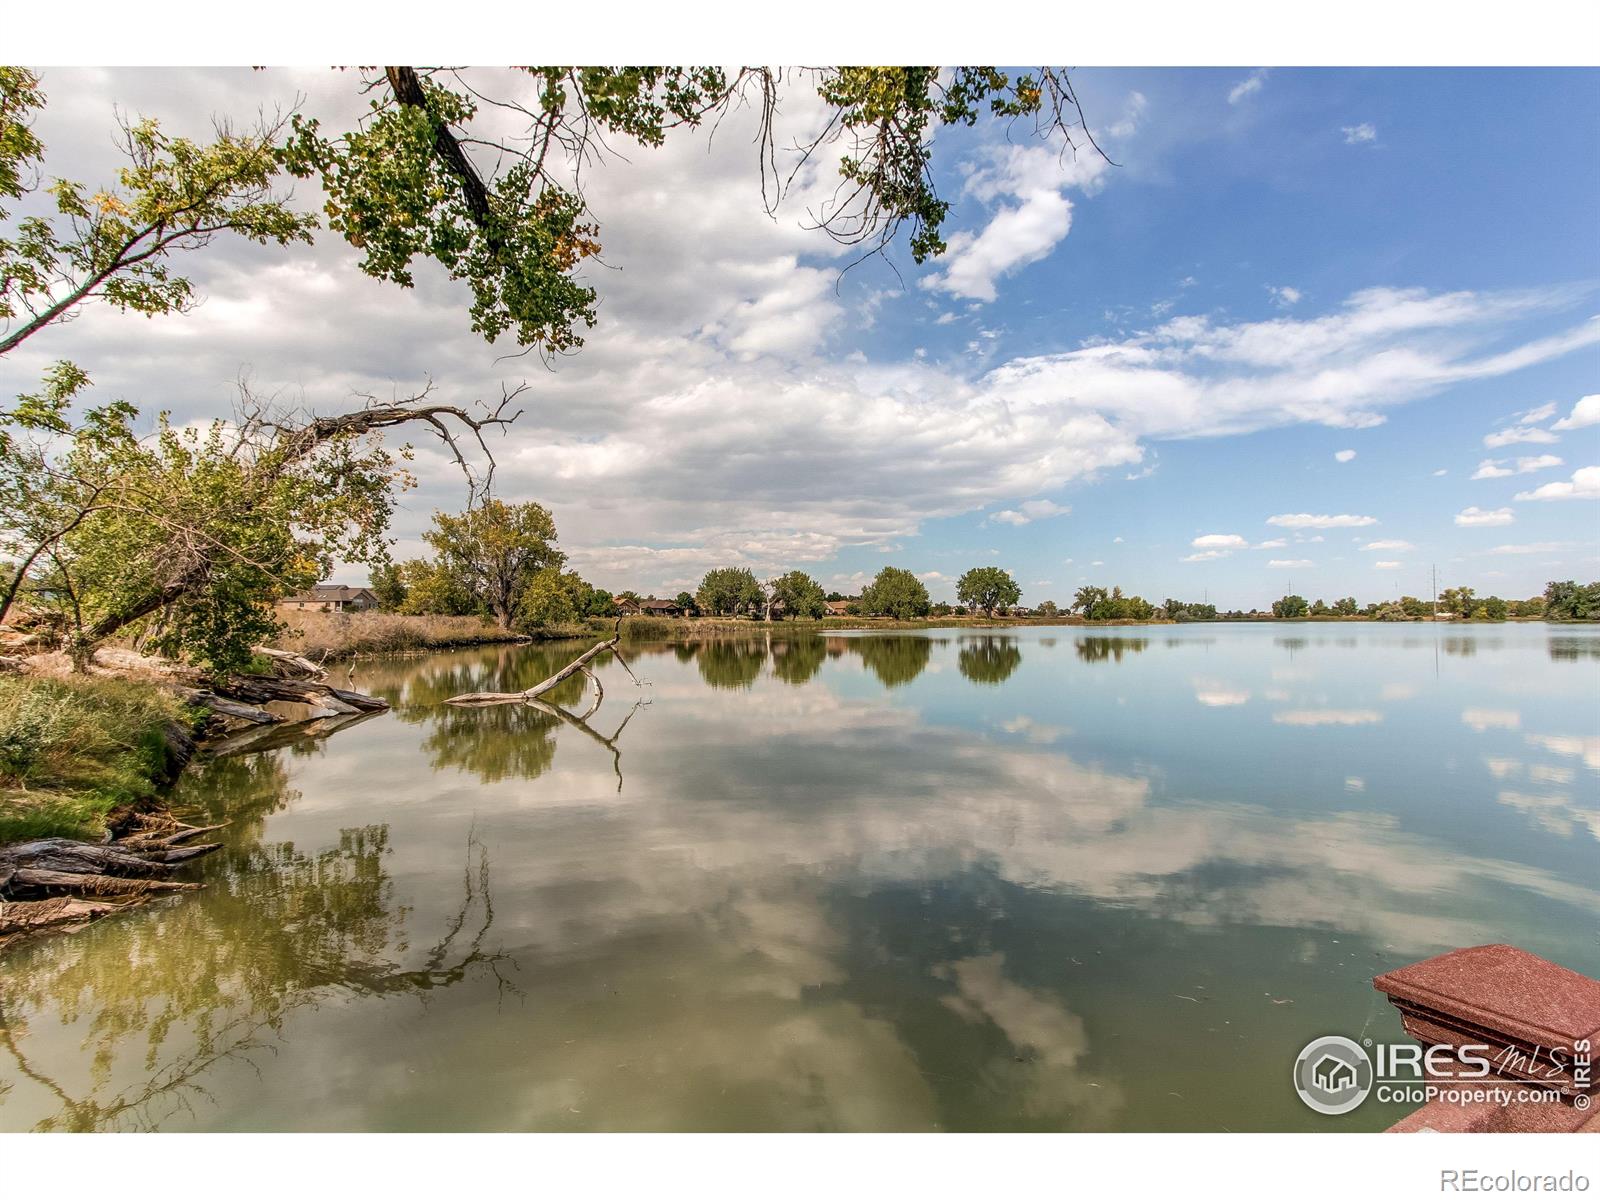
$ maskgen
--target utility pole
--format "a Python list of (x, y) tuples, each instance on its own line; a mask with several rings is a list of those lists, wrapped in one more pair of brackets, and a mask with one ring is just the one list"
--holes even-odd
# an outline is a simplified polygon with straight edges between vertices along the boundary
[(1432, 565), (1432, 618), (1435, 623), (1437, 621), (1438, 609), (1437, 570), (1436, 564)]

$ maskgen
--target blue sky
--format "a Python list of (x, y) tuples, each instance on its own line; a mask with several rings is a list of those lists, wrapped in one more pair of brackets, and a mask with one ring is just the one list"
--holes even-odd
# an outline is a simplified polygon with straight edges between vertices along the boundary
[[(498, 450), (502, 494), (549, 503), (575, 566), (603, 586), (673, 593), (714, 565), (747, 565), (764, 577), (795, 566), (848, 593), (886, 562), (916, 570), (943, 599), (965, 567), (994, 562), (1013, 570), (1029, 602), (1066, 599), (1084, 582), (1249, 608), (1285, 592), (1366, 600), (1426, 592), (1432, 563), (1442, 583), (1525, 597), (1551, 578), (1600, 578), (1600, 398), (1600, 302), (1600, 71), (1084, 69), (1075, 75), (1089, 121), (1116, 164), (991, 128), (941, 134), (937, 152), (952, 252), (918, 268), (901, 249), (843, 274), (851, 255), (806, 225), (806, 210), (831, 191), (831, 159), (802, 174), (775, 220), (762, 212), (752, 153), (740, 122), (606, 162), (586, 185), (605, 248), (600, 321), (581, 354), (551, 367), (501, 358), (469, 333), (460, 289), (425, 269), (409, 293), (359, 276), (350, 250), (330, 235), (294, 252), (219, 243), (185, 262), (207, 300), (197, 312), (152, 322), (99, 309), (0, 362), (0, 385), (21, 391), (55, 357), (80, 360), (102, 390), (190, 421), (227, 413), (240, 372), (289, 404), (337, 409), (357, 390), (411, 390), (430, 376), (444, 395), (464, 401), (527, 377), (530, 410)], [(159, 116), (180, 132), (296, 98), (330, 123), (360, 110), (349, 77), (318, 70), (46, 70), (50, 106), (39, 124), (53, 171), (99, 183), (116, 167), (106, 134), (113, 104)], [(451, 466), (426, 447), (396, 526), (399, 554), (417, 553), (430, 511), (465, 501)], [(819, 110), (798, 93), (784, 107), (786, 129), (809, 129)]]

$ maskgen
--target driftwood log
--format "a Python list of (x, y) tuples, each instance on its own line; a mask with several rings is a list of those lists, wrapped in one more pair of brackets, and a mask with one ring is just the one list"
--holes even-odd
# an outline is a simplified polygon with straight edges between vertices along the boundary
[(116, 840), (95, 844), (64, 838), (41, 839), (0, 848), (0, 946), (14, 936), (46, 928), (73, 927), (123, 909), (151, 895), (198, 890), (203, 884), (166, 878), (182, 864), (220, 849), (220, 843), (195, 842), (195, 838), (224, 826), (189, 826), (163, 816), (133, 817), (133, 827)]
[(521, 703), (534, 700), (576, 673), (582, 672), (598, 687), (598, 681), (588, 669), (588, 664), (600, 654), (617, 648), (620, 641), (620, 629), (622, 617), (617, 617), (612, 637), (596, 644), (547, 679), (523, 691), (510, 693), (490, 692), (467, 693), (451, 697), (445, 702), (454, 705)]
[(269, 647), (253, 647), (254, 654), (270, 663), (272, 674), (232, 676), (214, 682), (208, 690), (188, 690), (183, 693), (188, 702), (209, 710), (218, 719), (224, 733), (232, 733), (242, 726), (290, 725), (336, 717), (349, 717), (388, 710), (388, 702), (380, 698), (328, 684), (324, 668), (300, 655)]

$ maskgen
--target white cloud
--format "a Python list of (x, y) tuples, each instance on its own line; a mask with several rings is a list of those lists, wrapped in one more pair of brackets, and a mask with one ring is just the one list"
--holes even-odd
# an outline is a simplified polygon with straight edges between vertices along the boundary
[[(821, 159), (801, 174), (776, 222), (763, 212), (748, 153), (749, 114), (731, 113), (715, 140), (687, 131), (658, 149), (598, 164), (585, 187), (611, 269), (594, 272), (603, 302), (584, 351), (543, 368), (472, 336), (457, 287), (425, 265), (410, 291), (379, 283), (358, 271), (358, 254), (334, 234), (292, 254), (225, 240), (186, 261), (206, 302), (188, 315), (152, 321), (101, 307), (0, 359), (0, 395), (30, 390), (54, 358), (84, 362), (104, 396), (125, 396), (148, 411), (169, 405), (179, 423), (217, 413), (242, 362), (252, 363), (258, 390), (300, 397), (307, 407), (337, 411), (354, 391), (388, 392), (439, 379), (441, 399), (464, 404), (527, 375), (536, 398), (496, 447), (501, 494), (551, 504), (573, 563), (600, 586), (654, 589), (725, 563), (765, 570), (824, 563), (849, 548), (881, 549), (916, 534), (928, 520), (997, 510), (1037, 519), (1022, 502), (1085, 480), (1153, 469), (1153, 440), (1234, 435), (1313, 422), (1344, 429), (1375, 423), (1389, 407), (1433, 395), (1461, 381), (1494, 378), (1596, 342), (1600, 325), (1591, 321), (1554, 336), (1517, 338), (1519, 323), (1575, 303), (1569, 290), (1484, 293), (1371, 288), (1321, 310), (1250, 322), (1215, 314), (1178, 317), (1101, 345), (991, 362), (994, 338), (975, 356), (897, 353), (878, 341), (859, 348), (854, 319), (876, 303), (881, 324), (905, 298), (856, 271), (838, 281), (847, 254), (806, 222), (833, 192), (835, 162)], [(173, 115), (172, 132), (202, 137), (210, 111), (245, 113), (304, 94), (329, 121), (359, 120), (363, 106), (349, 78), (324, 71), (59, 71), (42, 132), (67, 176), (104, 179), (115, 166), (104, 133), (112, 104)], [(996, 212), (1047, 211), (1073, 187), (1086, 196), (1104, 181), (1095, 156), (1059, 162), (1054, 146), (980, 149), (968, 195)], [(422, 486), (407, 496), (394, 524), (400, 553), (415, 553), (430, 511), (459, 509), (464, 492), (449, 463), (422, 444), (416, 465)], [(1006, 255), (957, 269), (959, 253), (925, 271), (946, 281), (1003, 278)], [(782, 116), (798, 135), (822, 110), (793, 102)], [(664, 288), (661, 281), (687, 278), (694, 288)], [(918, 316), (934, 298), (913, 296)]]
[(1488, 511), (1475, 506), (1470, 506), (1454, 516), (1454, 523), (1459, 526), (1467, 527), (1484, 526), (1504, 526), (1514, 522), (1514, 514), (1512, 508), (1506, 507)]
[[(1551, 444), (1560, 440), (1556, 435), (1533, 424), (1525, 417), (1522, 421), (1485, 436), (1482, 441), (1485, 447), (1493, 449), (1520, 443), (1537, 444)], [(1545, 419), (1541, 417), (1533, 419)]]
[(1395, 570), (1402, 569), (1404, 564), (1400, 561), (1394, 560), (1379, 560), (1374, 563), (1374, 568), (1382, 570)]
[(1600, 424), (1600, 394), (1592, 394), (1579, 398), (1569, 416), (1553, 423), (1550, 428), (1554, 430), (1568, 431)]
[(1262, 88), (1269, 72), (1267, 68), (1259, 68), (1233, 86), (1228, 93), (1228, 104), (1236, 105), (1246, 98), (1259, 92)]
[(1483, 459), (1470, 479), (1476, 480), (1498, 478), (1534, 472), (1552, 467), (1563, 465), (1563, 461), (1560, 457), (1550, 454), (1519, 457), (1513, 460)]
[(1356, 125), (1340, 127), (1346, 144), (1356, 145), (1376, 142), (1377, 136), (1376, 128), (1370, 123), (1364, 122)]
[(987, 303), (996, 300), (998, 280), (1047, 256), (1071, 229), (1073, 206), (1064, 193), (1071, 187), (1092, 194), (1107, 166), (1105, 159), (1087, 149), (1080, 153), (1067, 149), (1065, 162), (1059, 145), (1007, 145), (990, 149), (986, 163), (968, 177), (963, 192), (985, 202), (1000, 205), (981, 232), (959, 231), (947, 237), (948, 250), (939, 261), (939, 269), (923, 278), (920, 286)]
[(1113, 544), (1123, 544), (1125, 539), (1121, 536), (1118, 536), (1113, 539)]
[(1257, 550), (1272, 549), (1278, 549), (1286, 547), (1288, 544), (1287, 540), (1283, 538), (1276, 538), (1263, 541), (1254, 545), (1252, 548)]
[(1272, 303), (1281, 308), (1287, 308), (1298, 304), (1303, 297), (1303, 293), (1298, 289), (1291, 286), (1283, 286), (1265, 285)]
[(1346, 449), (1335, 452), (1334, 457), (1337, 462), (1344, 463), (1350, 462), (1357, 456), (1357, 452), (1353, 449)]
[(1199, 551), (1183, 557), (1178, 561), (1187, 563), (1209, 561), (1227, 557), (1230, 552), (1226, 550), (1215, 549)]
[(1191, 544), (1194, 548), (1203, 549), (1213, 548), (1228, 549), (1240, 549), (1247, 548), (1248, 542), (1242, 536), (1235, 534), (1206, 534), (1193, 539)]
[(1591, 466), (1578, 469), (1573, 474), (1570, 481), (1549, 483), (1529, 492), (1517, 493), (1513, 498), (1518, 501), (1545, 501), (1583, 499), (1600, 499), (1600, 466)]
[(1448, 470), (1444, 468), (1441, 468), (1436, 470), (1432, 473), (1434, 477), (1441, 477), (1448, 474)]
[(1415, 546), (1405, 540), (1390, 539), (1369, 542), (1362, 547), (1366, 551), (1388, 551), (1405, 552), (1414, 550)]
[(1269, 568), (1297, 568), (1314, 566), (1313, 560), (1303, 559), (1290, 559), (1286, 560), (1274, 559), (1267, 563)]
[(1286, 528), (1297, 529), (1315, 528), (1320, 529), (1370, 526), (1378, 523), (1376, 518), (1370, 516), (1345, 514), (1334, 515), (1320, 514), (1295, 513), (1293, 514), (1279, 514), (1268, 518), (1266, 523)]
[(1024, 502), (1015, 510), (1006, 510), (994, 513), (989, 519), (1014, 526), (1022, 526), (1039, 519), (1070, 514), (1070, 506), (1063, 506), (1045, 499), (1037, 499)]

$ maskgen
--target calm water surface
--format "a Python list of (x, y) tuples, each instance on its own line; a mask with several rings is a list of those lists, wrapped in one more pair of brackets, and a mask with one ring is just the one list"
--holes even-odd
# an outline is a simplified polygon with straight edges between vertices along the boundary
[[(1600, 977), (1600, 628), (1521, 625), (1481, 630), (1322, 624), (809, 637), (633, 647), (639, 688), (614, 660), (600, 669), (605, 701), (585, 724), (524, 707), (453, 711), (440, 702), (460, 690), (525, 688), (580, 647), (493, 648), (361, 667), (356, 684), (391, 698), (396, 709), (335, 734), (213, 760), (185, 777), (178, 800), (196, 814), (231, 819), (224, 850), (196, 869), (208, 888), (0, 958), (0, 1128), (650, 1130), (747, 1129), (1379, 1129), (1400, 1114), (1372, 1103), (1344, 1119), (1313, 1116), (1289, 1090), (1293, 1055), (1314, 1034), (1402, 1036), (1371, 975), (1450, 947), (1505, 940)], [(578, 680), (560, 697), (574, 715), (589, 707)]]

